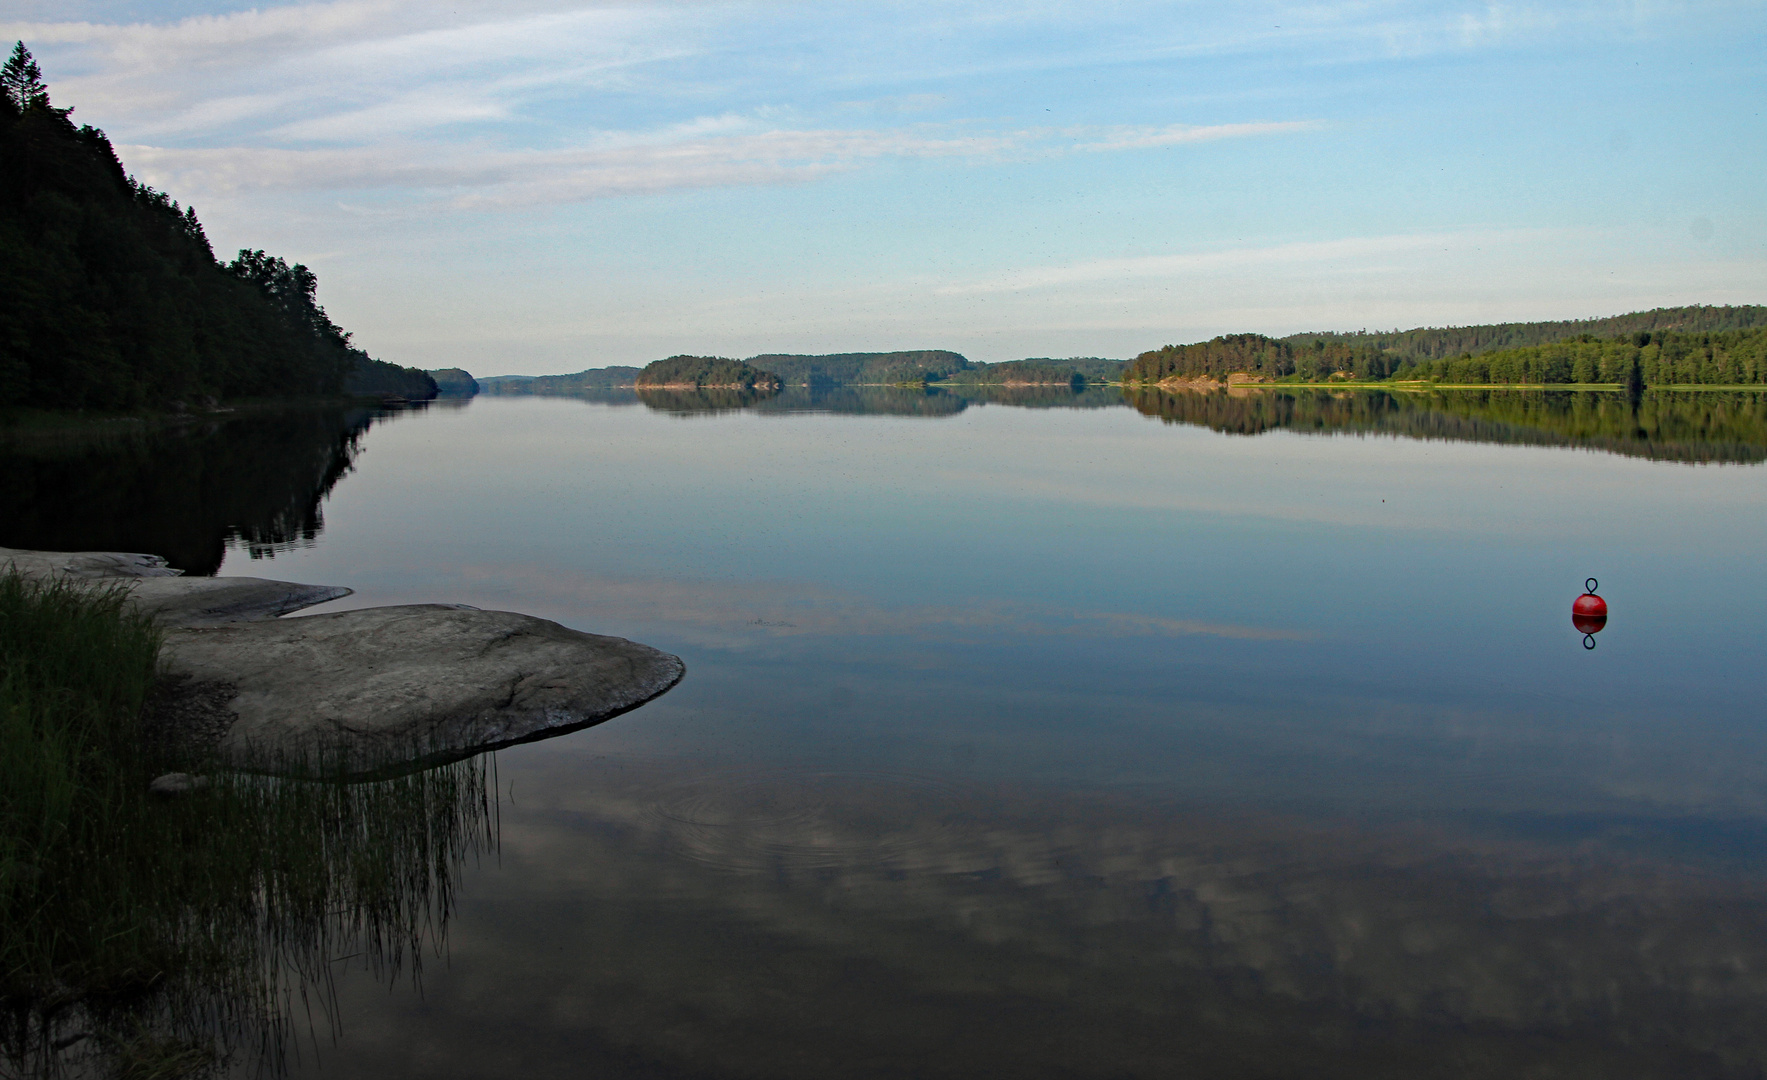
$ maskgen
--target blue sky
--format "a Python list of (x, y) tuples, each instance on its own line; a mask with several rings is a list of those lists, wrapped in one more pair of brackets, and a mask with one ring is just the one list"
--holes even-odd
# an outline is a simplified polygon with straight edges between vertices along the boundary
[(977, 360), (1133, 353), (1231, 331), (1286, 332), (1596, 316), (1666, 304), (1767, 302), (1767, 3), (899, 3), (429, 3), (377, 0), (262, 5), (0, 0), (0, 33), (33, 47), (57, 102), (110, 134), (132, 172), (197, 207), (219, 252), (258, 246), (315, 268), (326, 307), (373, 354), (410, 365), (538, 374), (696, 354), (952, 347)]

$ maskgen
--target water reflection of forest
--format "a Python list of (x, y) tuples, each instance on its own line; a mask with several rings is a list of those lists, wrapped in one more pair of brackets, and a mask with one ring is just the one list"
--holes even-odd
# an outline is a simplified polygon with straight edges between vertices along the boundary
[(152, 552), (189, 574), (214, 574), (230, 544), (244, 548), (255, 558), (314, 542), (323, 526), (320, 505), (326, 494), (351, 468), (367, 428), (397, 412), (377, 407), (286, 408), (154, 426), (118, 421), (67, 431), (8, 435), (0, 444), (0, 462), (9, 480), (0, 546), (44, 550), (111, 550)]
[(1320, 434), (1382, 434), (1412, 438), (1582, 448), (1660, 460), (1700, 463), (1755, 463), (1767, 460), (1767, 393), (1756, 391), (1719, 392), (1647, 391), (1636, 402), (1624, 393), (1496, 389), (1434, 391), (1277, 387), (1208, 392), (1129, 389), (1093, 384), (1080, 391), (1064, 386), (796, 386), (773, 393), (734, 390), (644, 391), (610, 388), (579, 391), (567, 396), (604, 405), (636, 405), (682, 417), (750, 411), (760, 415), (825, 414), (943, 418), (983, 405), (1029, 408), (1107, 408), (1127, 405), (1148, 416), (1231, 434), (1253, 435), (1278, 430)]
[(1583, 448), (1652, 459), (1693, 463), (1757, 463), (1767, 459), (1767, 393), (1650, 390), (1635, 400), (1624, 393), (1517, 390), (1400, 391), (1360, 390), (1257, 389), (1232, 392), (1125, 391), (1127, 402), (1143, 414), (1166, 422), (1202, 426), (1224, 433), (1254, 435), (1278, 429), (1321, 434), (1364, 433), (1426, 439)]
[[(973, 385), (945, 387), (848, 386), (826, 385), (789, 387), (774, 393), (720, 390), (631, 392), (631, 400), (641, 402), (650, 408), (679, 415), (723, 413), (743, 409), (766, 415), (814, 413), (852, 415), (918, 416), (932, 418), (954, 416), (975, 405), (998, 405), (1026, 408), (1099, 408), (1121, 406), (1122, 398), (1116, 388), (1098, 385), (1078, 391), (1066, 385), (1036, 386)], [(572, 395), (613, 404), (627, 403), (613, 397), (620, 391), (604, 391), (595, 395)]]

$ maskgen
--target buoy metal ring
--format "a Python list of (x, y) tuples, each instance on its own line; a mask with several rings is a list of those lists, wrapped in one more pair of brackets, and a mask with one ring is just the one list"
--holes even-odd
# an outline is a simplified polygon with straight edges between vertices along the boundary
[(1592, 594), (1596, 592), (1599, 584), (1596, 578), (1591, 577), (1586, 580), (1586, 592)]

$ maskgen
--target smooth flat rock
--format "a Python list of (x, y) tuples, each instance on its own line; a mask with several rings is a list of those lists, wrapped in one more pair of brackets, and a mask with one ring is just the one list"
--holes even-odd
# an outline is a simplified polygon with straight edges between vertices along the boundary
[(115, 552), (45, 552), (0, 548), (0, 570), (10, 565), (30, 576), (115, 582), (129, 589), (130, 601), (167, 630), (161, 657), (166, 674), (150, 713), (155, 737), (198, 749), (216, 745), (224, 762), (261, 771), (363, 777), (406, 771), (598, 723), (644, 703), (671, 688), (685, 673), (679, 658), (624, 639), (586, 634), (532, 616), (452, 605), (384, 607), (288, 619), (279, 616), (351, 594), (348, 588), (248, 578), (185, 578), (158, 556)]
[(137, 553), (107, 552), (48, 552), (0, 548), (0, 570), (10, 565), (26, 575), (41, 578), (67, 577), (98, 582), (115, 581), (128, 587), (132, 603), (166, 627), (199, 626), (272, 618), (352, 594), (350, 589), (340, 586), (309, 585), (254, 578), (186, 578), (159, 556)]
[(677, 683), (686, 669), (679, 658), (624, 639), (582, 633), (533, 616), (440, 605), (373, 608), (305, 617), (168, 630), (163, 659), (170, 673), (212, 693), (218, 684), (233, 692), (225, 707), (238, 716), (220, 742), (220, 753), (232, 765), (274, 772), (318, 771), (349, 777), (403, 771), (595, 724), (651, 700)]
[(80, 578), (155, 578), (180, 576), (182, 571), (169, 567), (165, 558), (149, 554), (112, 552), (55, 552), (0, 548), (0, 570), (10, 565), (27, 575), (44, 577), (62, 575)]
[(129, 582), (131, 601), (165, 627), (192, 627), (269, 619), (352, 594), (352, 590), (343, 586), (309, 585), (254, 578), (182, 578), (152, 577)]

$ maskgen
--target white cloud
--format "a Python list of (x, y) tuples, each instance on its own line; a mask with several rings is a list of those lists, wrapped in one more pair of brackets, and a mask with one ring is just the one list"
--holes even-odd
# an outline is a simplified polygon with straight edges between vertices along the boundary
[(148, 146), (123, 146), (122, 155), (148, 182), (205, 196), (257, 189), (419, 189), (470, 209), (569, 201), (680, 188), (739, 184), (799, 182), (874, 158), (983, 155), (1011, 147), (1011, 138), (987, 135), (942, 137), (906, 131), (840, 130), (775, 130), (708, 138), (622, 137), (611, 133), (598, 148), (549, 151), (387, 144), (361, 148), (300, 150), (271, 148), (180, 149)]
[(1278, 122), (1243, 123), (1208, 125), (1172, 125), (1161, 127), (1121, 127), (1108, 129), (1092, 141), (1077, 143), (1076, 149), (1092, 151), (1107, 151), (1149, 148), (1263, 135), (1299, 133), (1317, 129), (1323, 125), (1316, 121), (1284, 121)]
[(1177, 254), (1088, 260), (1064, 265), (1029, 269), (969, 282), (948, 284), (937, 291), (944, 295), (1003, 293), (1067, 287), (1083, 283), (1124, 282), (1279, 267), (1311, 266), (1340, 273), (1367, 273), (1388, 257), (1430, 252), (1464, 251), (1484, 247), (1505, 247), (1521, 242), (1538, 242), (1548, 238), (1548, 230), (1489, 230), (1459, 232), (1404, 234), (1270, 245)]
[[(881, 158), (969, 157), (1126, 150), (1312, 130), (1310, 121), (1145, 129), (1073, 129), (1058, 138), (1046, 130), (977, 132), (960, 125), (920, 125), (890, 129), (766, 129), (754, 117), (726, 114), (691, 120), (650, 131), (592, 133), (584, 146), (554, 150), (505, 150), (482, 142), (476, 145), (382, 142), (364, 147), (301, 149), (236, 147), (184, 149), (147, 145), (121, 146), (124, 159), (152, 184), (204, 196), (249, 190), (414, 189), (428, 198), (447, 196), (457, 207), (475, 209), (555, 203), (682, 188), (802, 182)], [(425, 106), (444, 111), (471, 107), (455, 99)]]

